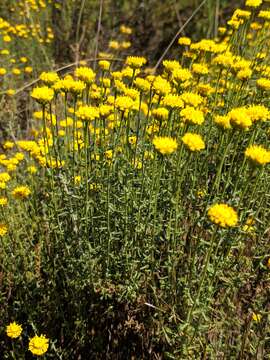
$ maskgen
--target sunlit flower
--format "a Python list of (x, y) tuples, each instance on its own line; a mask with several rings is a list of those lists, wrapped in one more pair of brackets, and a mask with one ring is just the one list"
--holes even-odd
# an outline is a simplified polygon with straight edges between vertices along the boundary
[(0, 223), (0, 236), (3, 237), (8, 231), (8, 226), (6, 224), (2, 223)]
[(40, 336), (35, 335), (34, 337), (30, 339), (29, 344), (29, 350), (30, 350), (32, 354), (40, 356), (47, 352), (49, 345), (49, 341), (44, 335), (40, 335)]
[(208, 211), (208, 215), (211, 221), (215, 224), (220, 226), (224, 228), (229, 227), (234, 227), (237, 225), (238, 221), (238, 217), (236, 211), (231, 207), (226, 204), (225, 204), (219, 203), (221, 204), (216, 204), (210, 207)]
[(250, 145), (245, 151), (245, 156), (250, 159), (253, 163), (260, 165), (264, 165), (268, 163), (270, 163), (270, 151), (264, 148), (263, 146), (259, 145)]
[(126, 60), (126, 64), (129, 66), (133, 68), (139, 68), (146, 64), (146, 59), (144, 57), (132, 56), (128, 56)]
[(156, 136), (153, 140), (153, 144), (157, 151), (161, 153), (163, 155), (167, 155), (171, 154), (176, 151), (176, 150), (178, 146), (177, 142), (175, 139), (168, 137), (160, 137)]
[(44, 87), (40, 87), (34, 88), (31, 94), (32, 97), (40, 103), (43, 104), (47, 104), (45, 103), (51, 102), (54, 96), (54, 90), (46, 86), (42, 86)]
[(191, 133), (186, 133), (182, 138), (182, 140), (186, 147), (191, 151), (200, 151), (204, 149), (205, 149), (205, 144), (201, 136), (202, 135)]
[(13, 197), (16, 199), (24, 199), (28, 197), (31, 193), (31, 191), (28, 186), (19, 186), (15, 188), (14, 189), (12, 192)]
[(16, 323), (17, 322), (11, 322), (6, 328), (6, 333), (8, 337), (13, 338), (17, 338), (21, 335), (22, 331), (22, 326)]

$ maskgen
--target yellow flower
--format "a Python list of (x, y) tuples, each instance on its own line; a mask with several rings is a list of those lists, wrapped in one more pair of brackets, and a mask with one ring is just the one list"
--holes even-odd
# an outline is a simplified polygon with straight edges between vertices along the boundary
[(129, 35), (132, 33), (132, 29), (131, 28), (124, 25), (121, 25), (120, 28), (120, 32), (124, 34)]
[(30, 174), (34, 174), (37, 173), (37, 168), (34, 166), (28, 166), (27, 170)]
[(187, 37), (180, 37), (178, 40), (178, 44), (181, 45), (189, 46), (191, 43), (191, 39)]
[(12, 149), (14, 147), (14, 143), (10, 141), (6, 141), (3, 145), (3, 147), (5, 150)]
[(99, 117), (99, 113), (98, 108), (92, 106), (84, 105), (85, 106), (80, 106), (78, 110), (76, 111), (76, 115), (77, 115), (79, 119), (87, 121), (91, 121)]
[(270, 90), (270, 79), (265, 78), (261, 78), (257, 80), (257, 86), (262, 89), (265, 90)]
[(247, 108), (247, 112), (249, 116), (250, 116), (252, 121), (266, 121), (270, 119), (270, 111), (265, 106), (261, 105), (251, 105)]
[(177, 82), (184, 82), (190, 80), (192, 78), (192, 74), (191, 74), (190, 70), (181, 68), (177, 69), (174, 69), (172, 73), (172, 78)]
[(112, 41), (109, 42), (109, 48), (116, 50), (120, 48), (119, 42), (117, 41), (112, 40)]
[(0, 236), (4, 236), (8, 231), (8, 226), (6, 224), (0, 223)]
[(135, 86), (140, 89), (140, 90), (144, 92), (148, 92), (150, 90), (151, 84), (145, 79), (137, 77), (134, 81)]
[(21, 74), (21, 70), (17, 68), (13, 68), (15, 69), (12, 69), (12, 73), (15, 75), (20, 75)]
[(184, 92), (181, 96), (181, 98), (184, 102), (185, 104), (190, 105), (194, 107), (196, 107), (203, 103), (203, 99), (199, 94), (188, 92)]
[(180, 61), (172, 60), (164, 60), (163, 63), (162, 63), (166, 71), (170, 72), (174, 72), (173, 71), (181, 68), (181, 66), (179, 62)]
[(237, 73), (237, 78), (243, 81), (246, 80), (248, 80), (252, 75), (252, 70), (250, 68), (246, 68), (241, 70)]
[(47, 85), (53, 85), (55, 82), (59, 81), (59, 77), (57, 73), (55, 72), (42, 72), (39, 78), (41, 80)]
[(2, 190), (6, 189), (6, 183), (4, 182), (0, 182), (0, 189)]
[(178, 146), (177, 142), (175, 139), (168, 137), (160, 137), (156, 136), (153, 140), (153, 144), (157, 151), (161, 153), (163, 155), (167, 155), (171, 154), (176, 151), (176, 150)]
[(161, 120), (165, 120), (168, 119), (169, 114), (169, 110), (165, 108), (161, 107), (160, 107), (156, 109), (151, 110), (153, 111), (152, 112), (153, 117)]
[(8, 202), (8, 199), (5, 197), (0, 197), (0, 206), (6, 206)]
[(115, 107), (122, 111), (128, 110), (132, 109), (134, 105), (134, 101), (128, 96), (118, 96), (115, 102)]
[(30, 73), (29, 74), (33, 72), (33, 68), (29, 66), (26, 66), (28, 67), (24, 67), (26, 68), (24, 69), (26, 73)]
[(42, 355), (47, 352), (49, 345), (49, 340), (43, 335), (39, 336), (35, 335), (34, 337), (30, 339), (29, 344), (29, 350), (35, 355)]
[(9, 89), (6, 91), (7, 95), (12, 96), (15, 94), (15, 90), (13, 89)]
[(162, 105), (165, 106), (166, 106), (172, 109), (179, 108), (183, 107), (183, 101), (182, 101), (180, 96), (179, 95), (167, 94), (169, 95), (165, 95), (162, 101)]
[(5, 183), (9, 181), (10, 181), (11, 177), (10, 176), (7, 172), (4, 172), (0, 173), (0, 182), (4, 182)]
[(28, 186), (19, 186), (15, 188), (12, 192), (13, 197), (16, 199), (24, 199), (28, 197), (31, 193), (31, 192)]
[(126, 65), (130, 66), (132, 68), (139, 68), (146, 64), (146, 59), (143, 57), (132, 56), (128, 56), (126, 59)]
[(74, 181), (76, 185), (79, 185), (81, 182), (81, 177), (82, 176), (78, 175), (74, 177)]
[(98, 63), (99, 67), (103, 70), (109, 70), (110, 68), (111, 63), (109, 61), (105, 60), (100, 60)]
[(5, 68), (0, 68), (0, 74), (1, 76), (5, 75), (7, 71), (6, 70)]
[(247, 108), (243, 107), (239, 107), (239, 108), (232, 109), (228, 114), (228, 115), (230, 118), (230, 123), (234, 126), (241, 129), (246, 130), (247, 130), (252, 126), (252, 122), (251, 118), (248, 113)]
[(183, 118), (184, 121), (197, 125), (199, 125), (203, 124), (204, 120), (204, 116), (203, 112), (194, 108), (190, 106), (187, 106), (187, 107), (182, 110), (181, 110), (180, 114)]
[(263, 146), (259, 145), (250, 145), (245, 151), (245, 156), (250, 159), (253, 163), (260, 165), (264, 165), (265, 164), (270, 163), (270, 151), (264, 148)]
[(208, 215), (211, 221), (215, 224), (220, 226), (224, 228), (229, 227), (234, 227), (237, 225), (238, 221), (238, 216), (235, 210), (231, 207), (226, 204), (225, 204), (219, 203), (221, 204), (216, 204), (210, 207), (208, 211)]
[(270, 20), (270, 11), (268, 10), (261, 10), (259, 13), (258, 17), (261, 18), (265, 19), (266, 20)]
[(208, 67), (206, 65), (198, 63), (193, 63), (192, 68), (193, 73), (200, 75), (205, 75), (209, 73)]
[(83, 81), (87, 84), (91, 84), (95, 79), (96, 74), (95, 73), (91, 68), (87, 67), (79, 67), (75, 70), (75, 74), (77, 78)]
[(255, 7), (255, 8), (260, 6), (262, 4), (262, 0), (246, 0), (246, 1), (245, 5), (251, 7)]
[(255, 231), (255, 227), (253, 225), (255, 224), (255, 220), (251, 217), (249, 217), (246, 221), (245, 225), (243, 226), (242, 230), (247, 233), (253, 233)]
[(17, 338), (21, 335), (22, 331), (22, 326), (16, 323), (17, 322), (11, 322), (6, 328), (6, 332), (8, 337), (13, 338)]
[(31, 94), (31, 98), (32, 97), (40, 103), (44, 105), (45, 104), (52, 101), (52, 100), (54, 96), (54, 90), (46, 86), (42, 86), (44, 87), (40, 87), (34, 88)]
[(190, 133), (186, 133), (182, 138), (182, 140), (183, 142), (190, 151), (200, 151), (204, 149), (205, 149), (205, 144), (202, 138), (199, 134)]
[(262, 317), (260, 314), (256, 313), (253, 312), (252, 315), (252, 320), (256, 322), (260, 322)]
[(171, 86), (169, 82), (165, 79), (160, 76), (157, 76), (154, 81), (153, 83), (153, 87), (156, 92), (161, 95), (165, 95), (171, 92)]
[(217, 115), (214, 117), (214, 121), (217, 125), (218, 126), (223, 129), (230, 129), (231, 127), (230, 120), (230, 116), (226, 115)]

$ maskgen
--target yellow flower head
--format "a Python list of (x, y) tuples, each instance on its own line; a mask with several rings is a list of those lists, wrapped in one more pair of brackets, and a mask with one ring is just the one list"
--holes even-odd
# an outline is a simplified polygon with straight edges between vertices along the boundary
[(4, 182), (5, 183), (9, 181), (10, 181), (11, 177), (10, 176), (7, 172), (4, 172), (0, 173), (0, 182)]
[(245, 5), (251, 7), (255, 7), (253, 8), (259, 7), (262, 3), (264, 1), (260, 0), (246, 0), (246, 1)]
[(0, 197), (0, 206), (6, 206), (8, 202), (8, 199), (5, 197)]
[(240, 80), (244, 81), (249, 79), (252, 75), (252, 70), (249, 68), (244, 68), (246, 69), (241, 69), (237, 74), (237, 78)]
[(157, 151), (161, 153), (163, 155), (167, 155), (171, 154), (176, 151), (176, 150), (178, 146), (177, 142), (175, 139), (168, 137), (160, 137), (156, 136), (153, 140), (153, 144)]
[(197, 125), (202, 125), (204, 121), (204, 115), (202, 111), (200, 110), (198, 110), (190, 106), (188, 106), (182, 110), (181, 110), (180, 114), (182, 118), (183, 117), (184, 122), (188, 122)]
[(10, 141), (6, 141), (3, 145), (3, 148), (6, 150), (12, 149), (14, 147), (14, 143)]
[(270, 112), (268, 108), (267, 108), (263, 105), (251, 105), (247, 108), (247, 112), (249, 116), (250, 116), (252, 121), (266, 121), (270, 119)]
[(257, 81), (257, 86), (263, 90), (270, 90), (270, 79), (264, 78), (259, 78)]
[(17, 322), (11, 322), (6, 328), (6, 332), (8, 337), (13, 338), (17, 338), (21, 335), (22, 331), (22, 326), (16, 323)]
[(192, 72), (198, 75), (207, 75), (209, 72), (208, 67), (206, 65), (198, 63), (193, 63), (192, 68)]
[(182, 138), (182, 140), (186, 147), (191, 151), (200, 151), (204, 149), (205, 149), (205, 144), (202, 138), (199, 134), (190, 133), (186, 133)]
[(165, 71), (169, 72), (173, 72), (174, 70), (181, 69), (181, 65), (180, 65), (179, 61), (173, 60), (164, 60), (163, 63), (163, 65), (165, 69)]
[(187, 37), (180, 37), (178, 40), (178, 44), (181, 45), (189, 46), (191, 43), (191, 39)]
[(39, 78), (47, 85), (51, 85), (58, 81), (59, 81), (59, 77), (57, 73), (55, 72), (42, 72)]
[(237, 225), (238, 221), (238, 216), (235, 210), (231, 207), (226, 204), (225, 204), (219, 203), (221, 204), (216, 204), (210, 207), (208, 211), (208, 215), (211, 221), (215, 224), (220, 226), (224, 228), (229, 227), (234, 227)]
[(199, 94), (188, 92), (184, 92), (181, 96), (181, 98), (184, 102), (186, 105), (190, 105), (194, 107), (196, 107), (202, 104), (203, 103), (203, 99)]
[(131, 110), (135, 104), (133, 100), (128, 96), (118, 96), (115, 102), (115, 107), (120, 110), (123, 111), (127, 110)]
[(47, 352), (49, 345), (49, 340), (43, 335), (39, 336), (35, 335), (34, 337), (30, 339), (29, 344), (29, 350), (30, 350), (32, 354), (40, 356)]
[(168, 119), (169, 114), (169, 110), (165, 108), (161, 107), (158, 108), (153, 110), (152, 109), (152, 114), (154, 118), (156, 118), (160, 120), (164, 120)]
[(230, 117), (227, 115), (216, 115), (214, 118), (214, 123), (215, 121), (216, 125), (223, 129), (230, 129), (231, 127), (230, 121)]
[(31, 193), (31, 192), (28, 186), (19, 186), (15, 188), (12, 192), (13, 197), (16, 199), (24, 199), (28, 197)]
[(252, 316), (252, 320), (256, 322), (260, 322), (262, 317), (261, 314), (255, 313), (253, 311)]
[(124, 25), (121, 25), (120, 28), (120, 32), (123, 34), (130, 35), (132, 33), (132, 29), (131, 28)]
[(184, 104), (180, 96), (179, 95), (167, 94), (169, 95), (165, 95), (162, 101), (162, 105), (164, 106), (172, 109), (179, 108), (183, 107)]
[(177, 83), (180, 82), (184, 82), (190, 80), (192, 77), (192, 72), (191, 74), (190, 70), (182, 68), (178, 68), (173, 70), (172, 75), (173, 81), (174, 79)]
[(161, 95), (165, 95), (171, 92), (171, 86), (169, 82), (165, 79), (160, 76), (157, 76), (154, 81), (153, 83), (153, 87), (156, 92)]
[(232, 109), (228, 114), (228, 115), (230, 118), (230, 123), (234, 126), (241, 129), (246, 130), (247, 130), (252, 126), (252, 122), (251, 118), (248, 113), (247, 108), (243, 107), (239, 107), (239, 108)]
[(132, 56), (128, 56), (126, 59), (126, 65), (130, 66), (132, 68), (139, 68), (146, 64), (147, 60), (143, 57)]
[(27, 170), (30, 174), (34, 174), (37, 173), (38, 170), (37, 169), (35, 166), (29, 166), (28, 165)]
[(77, 117), (82, 120), (89, 121), (95, 120), (94, 119), (99, 117), (99, 113), (98, 108), (91, 106), (86, 105), (79, 107), (79, 108), (76, 112)]
[(34, 88), (31, 94), (31, 97), (35, 99), (38, 102), (44, 105), (45, 104), (52, 101), (52, 100), (54, 96), (54, 90), (46, 86), (42, 86), (44, 87), (40, 87)]
[(264, 148), (263, 146), (259, 145), (250, 145), (245, 151), (245, 156), (251, 160), (254, 163), (258, 165), (264, 165), (268, 163), (270, 163), (270, 151)]
[(91, 68), (87, 67), (79, 67), (75, 70), (75, 74), (77, 78), (83, 81), (87, 84), (91, 84), (95, 79), (96, 74), (95, 73)]
[(81, 177), (82, 176), (78, 175), (74, 177), (74, 181), (76, 185), (79, 185), (81, 182)]
[(8, 226), (6, 224), (0, 223), (0, 236), (3, 237), (8, 231)]
[(148, 92), (150, 90), (151, 84), (145, 79), (137, 77), (134, 81), (135, 86), (140, 90), (143, 92)]
[(110, 67), (111, 63), (109, 61), (105, 60), (100, 60), (98, 63), (99, 67), (103, 70), (107, 70), (106, 71), (110, 69)]

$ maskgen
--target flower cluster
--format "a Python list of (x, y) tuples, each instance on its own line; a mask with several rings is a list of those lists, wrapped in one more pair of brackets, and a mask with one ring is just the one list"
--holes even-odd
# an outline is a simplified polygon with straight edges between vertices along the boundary
[(208, 209), (208, 215), (211, 221), (215, 224), (224, 228), (229, 227), (234, 227), (237, 225), (238, 221), (238, 217), (236, 212), (233, 208), (226, 204), (219, 203), (212, 206)]

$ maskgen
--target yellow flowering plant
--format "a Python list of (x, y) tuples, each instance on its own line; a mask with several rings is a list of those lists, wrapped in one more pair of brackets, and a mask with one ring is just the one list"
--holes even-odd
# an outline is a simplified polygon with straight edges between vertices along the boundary
[[(95, 2), (64, 2), (28, 0), (4, 1), (0, 18), (1, 101), (0, 140), (0, 278), (1, 318), (6, 325), (1, 345), (4, 358), (46, 357), (51, 358), (148, 358), (194, 359), (223, 357), (229, 359), (265, 357), (267, 353), (267, 315), (269, 264), (269, 196), (270, 172), (269, 129), (270, 111), (269, 102), (270, 76), (269, 57), (270, 13), (259, 1), (245, 0), (245, 7), (233, 10), (231, 19), (222, 19), (222, 27), (218, 26), (218, 17), (224, 5), (208, 3), (208, 12), (215, 10), (207, 38), (201, 39), (185, 25), (188, 38), (178, 34), (174, 40), (175, 47), (155, 61), (155, 56), (163, 51), (156, 42), (161, 30), (152, 38), (158, 52), (136, 51), (138, 28), (122, 24), (111, 33), (102, 3), (95, 13)], [(153, 5), (153, 13), (167, 4)], [(22, 325), (10, 321), (18, 315)], [(97, 26), (94, 37), (88, 27)], [(129, 3), (122, 16), (133, 7)], [(196, 23), (204, 18), (196, 15)]]

